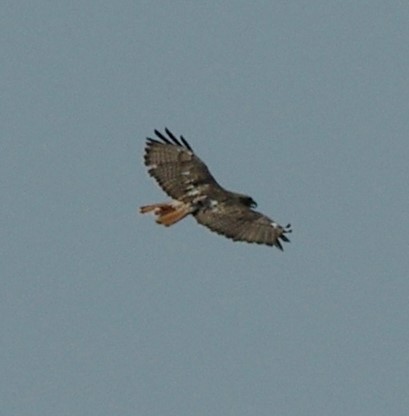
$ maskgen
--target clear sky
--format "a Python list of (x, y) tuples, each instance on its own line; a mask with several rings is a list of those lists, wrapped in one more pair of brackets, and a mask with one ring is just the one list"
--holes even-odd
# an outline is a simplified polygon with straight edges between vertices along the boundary
[[(39, 1), (4, 1), (0, 20), (1, 66), (0, 216), (1, 414), (24, 416), (136, 415), (141, 416), (280, 416), (409, 415), (409, 136), (409, 5), (407, 1), (141, 1)], [(138, 206), (167, 199), (143, 167), (144, 139), (165, 126), (185, 137), (224, 187), (250, 195), (258, 202), (258, 209), (283, 224), (292, 222), (294, 232), (284, 250), (232, 242), (208, 231), (190, 218), (168, 229), (156, 225), (152, 217), (138, 215)]]

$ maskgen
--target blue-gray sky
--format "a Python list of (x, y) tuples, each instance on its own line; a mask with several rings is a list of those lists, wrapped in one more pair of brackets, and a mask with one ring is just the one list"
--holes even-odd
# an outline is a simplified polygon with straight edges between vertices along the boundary
[[(260, 1), (256, 2), (76, 1), (4, 2), (1, 19), (1, 218), (1, 405), (3, 414), (24, 416), (135, 415), (147, 416), (348, 415), (407, 415), (409, 407), (409, 186), (409, 4), (403, 1)], [(222, 185), (253, 196), (261, 211), (283, 224), (291, 221), (294, 231), (284, 253), (272, 248), (230, 242), (206, 230), (190, 218), (168, 230), (156, 225), (151, 217), (138, 215), (139, 205), (167, 199), (146, 172), (142, 161), (145, 137), (166, 126), (185, 136)]]

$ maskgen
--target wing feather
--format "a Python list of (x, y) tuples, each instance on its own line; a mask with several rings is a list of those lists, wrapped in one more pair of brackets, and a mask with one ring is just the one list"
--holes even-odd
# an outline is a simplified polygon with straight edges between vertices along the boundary
[(189, 150), (193, 152), (193, 150), (189, 144), (184, 138), (181, 134), (180, 138), (184, 146)]
[(194, 215), (198, 223), (207, 227), (212, 231), (230, 238), (235, 241), (244, 241), (249, 243), (264, 244), (277, 247), (281, 250), (283, 250), (281, 242), (289, 242), (289, 239), (284, 235), (290, 231), (289, 228), (282, 227), (266, 216), (249, 208), (232, 203), (226, 202), (217, 206), (217, 209), (207, 208), (199, 209)]
[(165, 128), (165, 131), (172, 140), (177, 146), (183, 146), (176, 137), (169, 129)]
[(179, 141), (167, 127), (165, 130), (167, 136), (157, 130), (154, 131), (158, 139), (148, 138), (144, 159), (150, 175), (154, 177), (163, 190), (171, 197), (175, 199), (186, 198), (193, 186), (203, 185), (211, 185), (215, 187), (220, 187), (205, 164), (194, 153), (191, 147), (186, 140), (181, 136)]

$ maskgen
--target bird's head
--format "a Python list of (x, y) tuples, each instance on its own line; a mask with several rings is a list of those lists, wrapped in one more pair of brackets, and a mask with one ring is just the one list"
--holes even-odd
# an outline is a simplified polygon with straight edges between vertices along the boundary
[(239, 194), (239, 200), (245, 205), (251, 208), (256, 208), (257, 206), (256, 200), (255, 202), (252, 197), (245, 195)]

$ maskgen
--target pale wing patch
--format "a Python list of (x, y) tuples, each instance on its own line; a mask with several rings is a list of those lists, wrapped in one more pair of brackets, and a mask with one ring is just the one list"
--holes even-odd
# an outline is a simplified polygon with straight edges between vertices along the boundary
[(187, 195), (192, 197), (200, 195), (200, 191), (197, 189), (194, 188), (190, 189), (187, 193)]
[(217, 207), (219, 203), (217, 202), (219, 201), (215, 200), (211, 199), (210, 201), (210, 205), (209, 203), (211, 209), (213, 209)]

